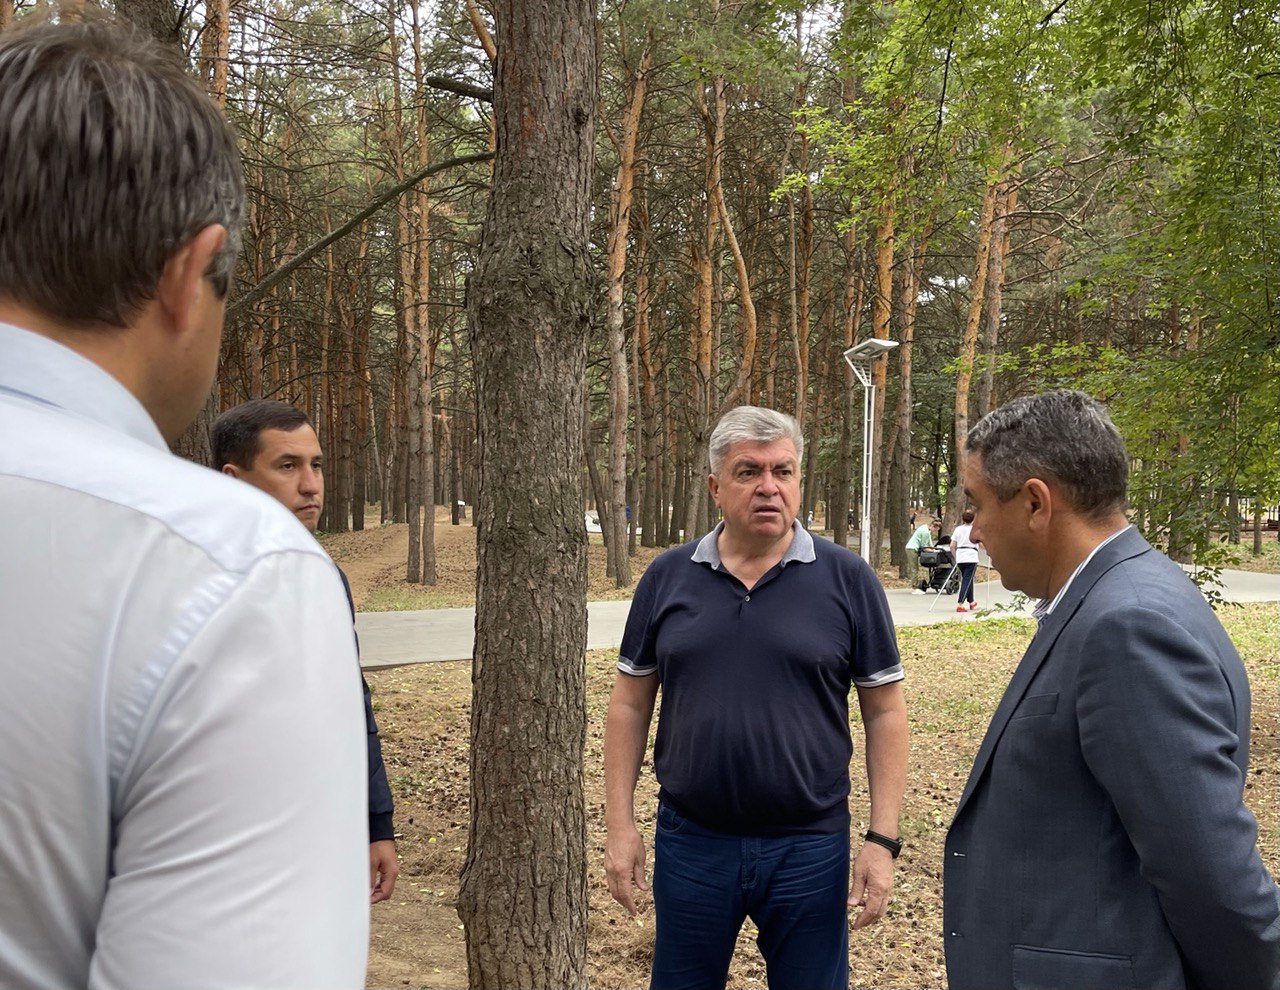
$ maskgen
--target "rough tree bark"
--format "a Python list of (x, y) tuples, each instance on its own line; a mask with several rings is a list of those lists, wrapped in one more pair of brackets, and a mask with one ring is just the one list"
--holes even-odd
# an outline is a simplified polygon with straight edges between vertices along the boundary
[(497, 142), (493, 184), (467, 304), (478, 406), (479, 466), (477, 604), (471, 735), (471, 822), (459, 899), (471, 987), (586, 987), (586, 881), (583, 758), (585, 739), (586, 542), (582, 519), (583, 408), (586, 357), (594, 295), (588, 228), (595, 131), (598, 61), (595, 5), (589, 0), (496, 0), (494, 11), (497, 50), (494, 102)]
[[(206, 11), (205, 23), (201, 36), (199, 63), (200, 74), (212, 99), (221, 108), (225, 108), (228, 72), (229, 38), (229, 0), (208, 0), (205, 5)], [(1, 7), (7, 0), (0, 0)]]

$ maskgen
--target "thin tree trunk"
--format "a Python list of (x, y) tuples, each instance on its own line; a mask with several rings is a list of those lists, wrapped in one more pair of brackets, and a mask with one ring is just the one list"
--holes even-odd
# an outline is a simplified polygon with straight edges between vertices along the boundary
[[(641, 220), (638, 229), (635, 290), (636, 294), (635, 333), (640, 392), (638, 418), (643, 425), (643, 442), (646, 485), (641, 516), (641, 545), (648, 547), (660, 546), (658, 532), (662, 515), (660, 507), (663, 496), (659, 451), (659, 411), (657, 407), (656, 377), (650, 335), (649, 312), (648, 230), (642, 190), (639, 213)], [(658, 296), (663, 296), (660, 284)]]
[(613, 575), (617, 588), (627, 587), (631, 584), (630, 562), (626, 551), (627, 495), (627, 440), (629, 383), (625, 343), (623, 297), (627, 247), (634, 183), (636, 152), (651, 56), (646, 50), (633, 76), (623, 121), (618, 167), (611, 199), (611, 221), (607, 249), (607, 335), (610, 369), (610, 434), (611, 520), (610, 541)]
[[(852, 454), (857, 404), (856, 393), (858, 385), (848, 364), (842, 359), (839, 364), (845, 399), (839, 405), (841, 412), (839, 445), (836, 468), (836, 480), (830, 506), (832, 537), (837, 546), (848, 545), (848, 518), (851, 504), (850, 493), (853, 483), (853, 467)], [(842, 353), (854, 344), (860, 326), (864, 284), (861, 254), (857, 246), (856, 224), (851, 224), (845, 238), (846, 273), (844, 285), (842, 333)]]
[(969, 420), (969, 396), (978, 331), (985, 294), (996, 196), (999, 183), (996, 175), (990, 175), (987, 181), (978, 223), (977, 244), (969, 310), (960, 347), (954, 406), (954, 425), (953, 442), (954, 466), (944, 522), (944, 532), (950, 532), (957, 524), (963, 507), (966, 454), (964, 446)]
[(457, 910), (464, 925), (470, 987), (586, 987), (587, 896), (583, 762), (585, 739), (586, 552), (580, 474), (583, 455), (582, 423), (593, 282), (588, 225), (594, 157), (598, 66), (596, 12), (590, 0), (495, 0), (494, 16), (499, 47), (494, 76), (497, 158), (468, 305), (479, 419), (480, 498), (478, 502), (476, 632), (472, 705), (469, 839)]
[[(416, 264), (414, 291), (417, 314), (415, 326), (417, 332), (414, 405), (416, 414), (413, 418), (418, 450), (416, 463), (417, 487), (415, 498), (423, 509), (419, 539), (421, 566), (416, 579), (425, 585), (436, 585), (437, 575), (435, 544), (435, 455), (432, 401), (433, 351), (430, 323), (430, 218), (429, 179), (425, 179), (409, 194), (414, 205), (415, 235), (413, 254)], [(416, 112), (417, 170), (420, 175), (428, 168), (430, 155), (426, 122), (427, 107), (422, 95), (424, 91), (421, 30), (418, 4), (409, 4), (412, 20), (415, 81), (417, 85), (418, 107)], [(415, 514), (413, 525), (419, 525)]]
[(1021, 170), (1021, 162), (1016, 167), (1012, 178), (1001, 183), (998, 191), (992, 230), (987, 291), (986, 322), (982, 348), (984, 357), (982, 382), (978, 394), (979, 400), (978, 417), (982, 418), (996, 407), (995, 394), (995, 367), (999, 341), (999, 331), (1002, 314), (1002, 295), (1005, 278), (1005, 263), (1010, 243), (1010, 230), (1008, 218), (1016, 209), (1019, 192), (1016, 182)]
[[(875, 290), (872, 297), (872, 336), (879, 339), (891, 339), (891, 326), (893, 262), (896, 218), (896, 192), (891, 189), (885, 196), (875, 241), (876, 255)], [(870, 492), (879, 493), (883, 469), (882, 444), (884, 429), (884, 396), (887, 377), (887, 356), (881, 356), (871, 363), (870, 373), (875, 392), (872, 435), (864, 441), (870, 445), (872, 469)], [(870, 520), (870, 533), (860, 535), (868, 563), (878, 570), (881, 556), (883, 506), (873, 505)]]

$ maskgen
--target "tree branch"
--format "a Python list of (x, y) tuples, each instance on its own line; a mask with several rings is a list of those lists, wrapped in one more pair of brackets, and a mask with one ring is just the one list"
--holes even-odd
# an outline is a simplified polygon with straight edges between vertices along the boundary
[(1062, 0), (1056, 6), (1043, 17), (1039, 23), (1039, 27), (1043, 28), (1048, 26), (1055, 16), (1066, 6), (1069, 0)]
[(450, 159), (419, 171), (395, 186), (379, 194), (362, 210), (339, 227), (310, 245), (289, 261), (273, 271), (228, 306), (226, 316), (233, 317), (263, 296), (275, 286), (334, 242), (346, 235), (393, 200), (426, 178), (436, 173), (452, 168), (490, 160), (494, 157), (494, 152), (483, 152)]
[(457, 80), (441, 76), (429, 75), (423, 77), (423, 82), (432, 88), (479, 100), (491, 104), (493, 100), (493, 92), (491, 88), (480, 87), (468, 82)]

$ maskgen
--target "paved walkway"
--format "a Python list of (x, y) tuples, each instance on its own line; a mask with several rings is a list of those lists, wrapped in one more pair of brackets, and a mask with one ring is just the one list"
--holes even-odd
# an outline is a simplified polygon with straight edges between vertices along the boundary
[[(475, 611), (471, 608), (414, 611), (358, 613), (356, 625), (360, 640), (363, 667), (374, 668), (421, 662), (470, 659), (473, 651)], [(895, 624), (901, 626), (960, 621), (980, 621), (984, 613), (956, 613), (954, 596), (915, 595), (908, 589), (890, 589), (886, 593)], [(629, 600), (588, 603), (588, 649), (616, 648), (620, 642), (630, 604)], [(1222, 592), (1225, 599), (1238, 602), (1280, 601), (1280, 575), (1224, 570)], [(980, 566), (975, 594), (981, 609), (1012, 602), (1014, 595), (1003, 588), (998, 579), (985, 581), (985, 570)]]

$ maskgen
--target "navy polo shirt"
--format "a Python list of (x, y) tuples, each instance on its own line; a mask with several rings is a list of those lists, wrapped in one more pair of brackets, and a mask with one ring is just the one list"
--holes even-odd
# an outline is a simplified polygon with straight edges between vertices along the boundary
[(650, 564), (638, 585), (625, 630), (618, 665), (623, 674), (659, 677), (662, 699), (653, 756), (661, 798), (682, 815), (707, 828), (746, 836), (836, 832), (848, 829), (849, 764), (853, 754), (848, 703), (851, 684), (871, 689), (903, 678), (893, 624), (883, 589), (864, 560), (846, 549), (813, 537), (796, 522), (789, 550), (750, 590), (722, 566), (716, 544), (723, 523), (699, 541), (665, 552)]

